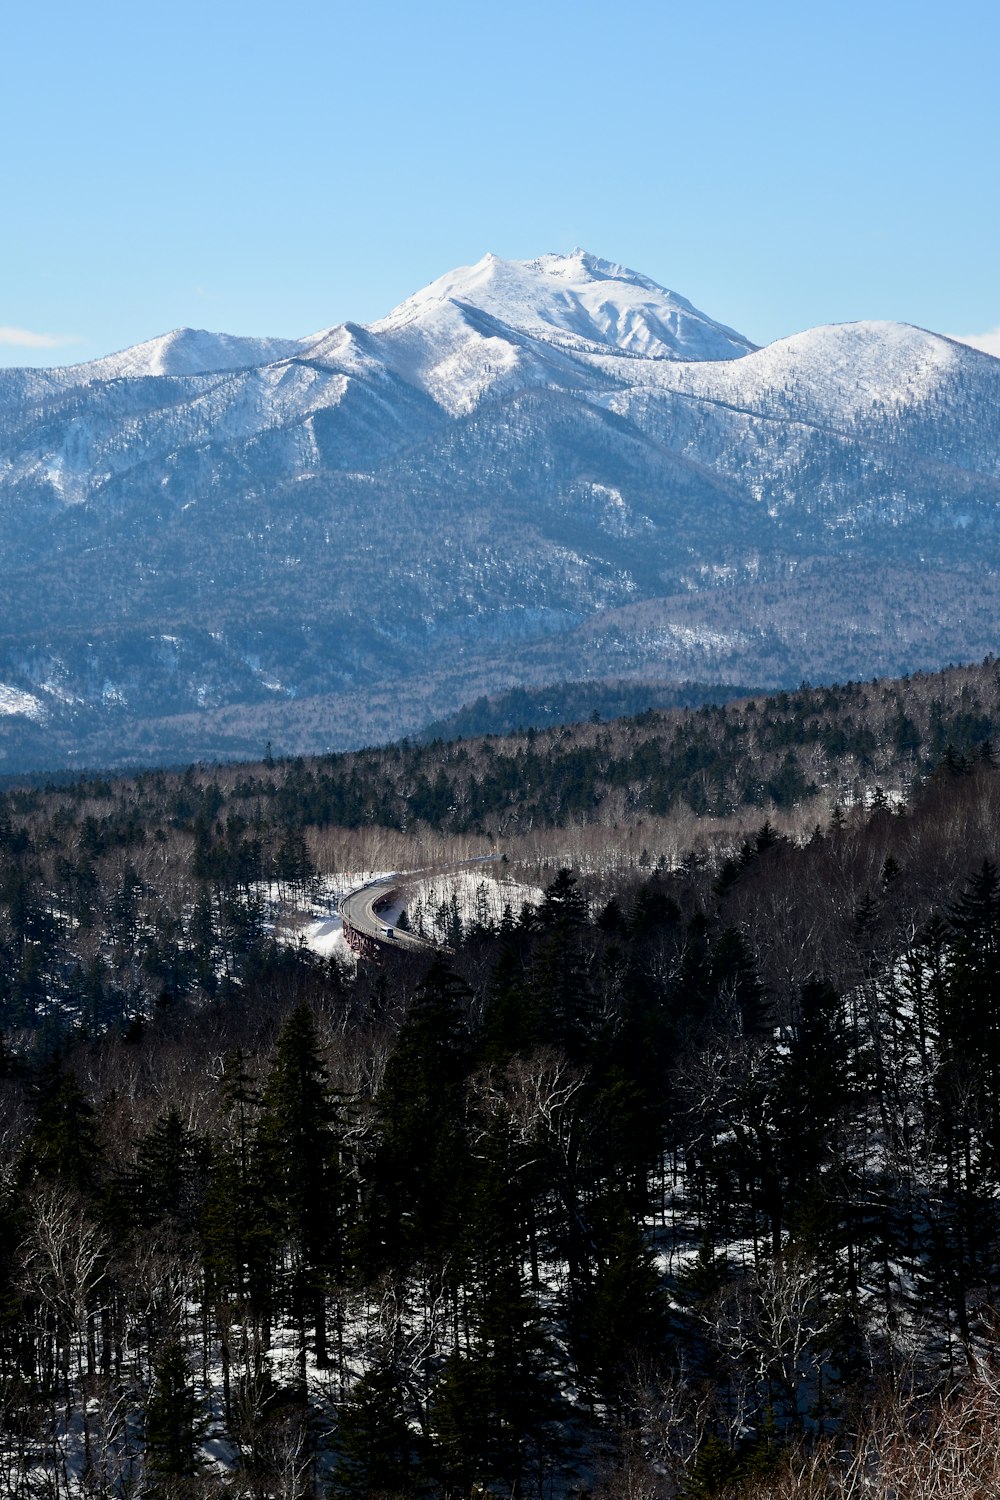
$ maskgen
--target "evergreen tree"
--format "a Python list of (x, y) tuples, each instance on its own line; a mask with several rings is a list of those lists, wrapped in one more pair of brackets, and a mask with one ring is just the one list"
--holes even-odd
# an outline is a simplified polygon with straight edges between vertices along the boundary
[(583, 1056), (592, 1037), (594, 1024), (594, 999), (588, 971), (585, 936), (587, 912), (585, 899), (572, 872), (562, 868), (544, 893), (542, 902), (532, 916), (532, 925), (538, 932), (531, 977), (534, 1005), (542, 1030), (542, 1037), (577, 1060)]
[(723, 1001), (735, 1007), (740, 1031), (744, 1036), (758, 1036), (766, 1031), (770, 1018), (765, 989), (760, 980), (755, 959), (745, 935), (738, 928), (728, 927), (721, 934), (713, 946), (711, 956), (712, 974), (717, 993)]
[(538, 925), (544, 930), (557, 932), (565, 935), (570, 931), (583, 925), (587, 919), (586, 901), (576, 878), (570, 869), (563, 867), (545, 890), (537, 912)]
[(155, 1123), (152, 1131), (139, 1145), (135, 1178), (137, 1197), (135, 1208), (139, 1220), (148, 1224), (163, 1220), (169, 1220), (181, 1234), (191, 1235), (197, 1226), (208, 1163), (205, 1142), (184, 1126), (176, 1109), (172, 1108)]
[(392, 1268), (403, 1270), (425, 1257), (438, 1261), (455, 1247), (461, 1215), (463, 1173), (467, 1156), (464, 1090), (469, 1054), (463, 1006), (469, 989), (439, 955), (425, 976), (402, 1027), (375, 1102), (377, 1129), (364, 1208), (362, 1252), (368, 1270)]
[(207, 885), (202, 885), (196, 896), (188, 923), (187, 939), (195, 978), (207, 995), (213, 995), (218, 987), (216, 967), (217, 936), (210, 892)]
[(361, 1377), (341, 1411), (336, 1440), (339, 1455), (330, 1492), (332, 1500), (373, 1500), (377, 1496), (400, 1496), (412, 1493), (416, 1487), (417, 1469), (414, 1436), (407, 1420), (404, 1388), (398, 1374), (389, 1362), (381, 1361)]
[(453, 1353), (446, 1363), (434, 1394), (432, 1417), (437, 1475), (445, 1487), (469, 1493), (474, 1482), (490, 1488), (498, 1482), (513, 1495), (520, 1495), (530, 1476), (534, 1493), (540, 1491), (559, 1445), (559, 1421), (567, 1415), (556, 1377), (554, 1352), (537, 1307), (515, 1266), (499, 1261), (476, 1289), (471, 1302), (472, 1331), (467, 1351)]
[(241, 1048), (227, 1056), (220, 1088), (222, 1105), (229, 1128), (215, 1148), (202, 1216), (202, 1226), (209, 1297), (233, 1297), (237, 1303), (250, 1302), (257, 1316), (268, 1322), (272, 1313), (272, 1280), (270, 1269), (280, 1229), (266, 1210), (268, 1181), (256, 1140), (256, 1120), (261, 1104)]
[(495, 925), (491, 915), (487, 887), (483, 880), (477, 884), (475, 896), (475, 911), (474, 920), (470, 934), (480, 939), (487, 938), (493, 935)]
[(997, 987), (1000, 974), (1000, 870), (986, 859), (981, 868), (970, 880), (949, 914), (950, 956), (942, 1016), (942, 1042), (951, 1061), (976, 1080), (982, 1105), (982, 1124), (988, 1130), (995, 1164), (1000, 1171), (1000, 1009), (997, 1004)]
[(504, 942), (489, 979), (484, 1003), (480, 1042), (480, 1055), (487, 1064), (505, 1065), (514, 1055), (530, 1053), (539, 1041), (542, 1027), (536, 999), (529, 984), (523, 960), (509, 937)]
[(327, 1358), (326, 1302), (329, 1283), (340, 1275), (343, 1265), (343, 1184), (336, 1116), (311, 1010), (303, 1003), (292, 1012), (279, 1035), (274, 1064), (264, 1092), (258, 1136), (262, 1174), (267, 1194), (267, 1205), (276, 1237), (288, 1245), (291, 1263), (288, 1290), (290, 1310), (299, 1333), (301, 1380), (305, 1384), (307, 1327), (314, 1330), (317, 1362), (324, 1365)]
[(654, 1368), (662, 1357), (666, 1323), (666, 1309), (659, 1273), (638, 1225), (624, 1208), (610, 1205), (606, 1222), (599, 1227), (602, 1242), (596, 1272), (577, 1316), (575, 1329), (579, 1363), (604, 1401), (620, 1406), (626, 1399), (628, 1380), (639, 1367)]
[(841, 1001), (835, 989), (824, 980), (812, 979), (801, 987), (796, 1018), (787, 1035), (787, 1051), (782, 1059), (779, 1076), (781, 1152), (786, 1181), (787, 1203), (793, 1211), (798, 1204), (805, 1202), (824, 1167), (839, 1164), (839, 1128), (850, 1096), (849, 1051)]
[(23, 1184), (37, 1179), (58, 1180), (85, 1193), (93, 1188), (98, 1174), (98, 1152), (93, 1110), (76, 1077), (57, 1057), (43, 1068), (37, 1087), (37, 1109), (36, 1120), (21, 1157), (18, 1174)]
[(456, 950), (462, 945), (464, 934), (464, 926), (458, 903), (457, 891), (453, 890), (448, 906), (447, 935), (447, 945)]
[(145, 1460), (149, 1476), (146, 1492), (151, 1500), (183, 1500), (186, 1496), (195, 1494), (196, 1477), (203, 1466), (198, 1447), (207, 1427), (203, 1405), (196, 1393), (186, 1354), (180, 1342), (171, 1341), (162, 1348), (155, 1362), (153, 1386), (146, 1407), (144, 1429)]

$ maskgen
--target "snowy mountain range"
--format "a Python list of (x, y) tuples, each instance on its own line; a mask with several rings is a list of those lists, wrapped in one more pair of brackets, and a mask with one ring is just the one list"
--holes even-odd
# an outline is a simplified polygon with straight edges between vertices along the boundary
[(251, 339), (186, 329), (69, 369), (0, 369), (0, 767), (258, 753), (268, 738), (281, 749), (321, 749), (404, 733), (476, 696), (515, 684), (610, 676), (776, 685), (929, 667), (996, 648), (1000, 499), (1000, 360), (922, 329), (878, 321), (816, 328), (761, 349), (645, 276), (580, 251), (519, 262), (491, 256), (441, 277), (372, 325), (342, 324), (302, 339)]

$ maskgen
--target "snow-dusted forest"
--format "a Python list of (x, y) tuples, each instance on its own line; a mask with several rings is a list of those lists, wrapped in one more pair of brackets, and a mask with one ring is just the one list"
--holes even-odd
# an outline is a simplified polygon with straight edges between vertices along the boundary
[[(6, 790), (0, 808), (0, 969), (3, 985), (0, 1373), (0, 1491), (11, 1496), (557, 1496), (971, 1496), (998, 1471), (996, 1300), (1000, 1275), (1000, 1036), (994, 1006), (1000, 927), (1000, 778), (991, 746), (995, 667), (949, 675), (494, 741)], [(408, 924), (446, 947), (355, 961), (337, 941), (309, 944), (335, 889), (396, 869)], [(499, 835), (495, 816), (507, 786), (521, 814)]]

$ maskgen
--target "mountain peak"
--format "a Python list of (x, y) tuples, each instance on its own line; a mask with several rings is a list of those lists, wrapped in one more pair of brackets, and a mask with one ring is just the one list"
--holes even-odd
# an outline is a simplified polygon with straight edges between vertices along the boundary
[(667, 291), (651, 279), (617, 262), (606, 260), (578, 246), (567, 253), (549, 253), (522, 263), (546, 275), (572, 282), (583, 281), (619, 281), (661, 292)]
[(904, 324), (867, 322), (807, 330), (759, 350), (650, 279), (579, 248), (519, 261), (492, 254), (437, 279), (376, 325), (341, 324), (309, 340), (249, 340), (184, 328), (89, 366), (0, 372), (0, 515), (7, 628), (0, 640), (0, 763), (8, 774), (22, 752), (37, 766), (243, 754), (273, 733), (290, 753), (411, 731), (433, 693), (473, 697), (497, 685), (622, 676), (764, 684), (918, 668), (995, 651), (1000, 598), (1000, 360)]
[(184, 327), (75, 368), (78, 373), (90, 379), (104, 380), (125, 377), (194, 375), (252, 368), (288, 357), (300, 350), (298, 341), (283, 338), (238, 336)]
[(756, 348), (750, 340), (699, 311), (689, 301), (647, 277), (578, 247), (568, 253), (551, 253), (527, 260), (508, 260), (489, 252), (473, 265), (459, 267), (428, 284), (371, 327), (372, 333), (389, 334), (440, 319), (440, 309), (449, 304), (474, 308), (515, 330), (566, 347), (578, 346), (656, 359), (699, 361), (738, 358)]

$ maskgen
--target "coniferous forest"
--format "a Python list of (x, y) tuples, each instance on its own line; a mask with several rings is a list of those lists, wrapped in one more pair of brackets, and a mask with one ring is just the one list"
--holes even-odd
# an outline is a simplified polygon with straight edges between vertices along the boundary
[[(968, 1497), (1000, 1491), (1000, 775), (992, 745), (998, 697), (996, 665), (931, 679), (820, 690), (576, 730), (336, 757), (6, 788), (0, 803), (0, 1191), (0, 1493), (10, 1497), (528, 1497)], [(274, 915), (335, 871), (426, 865), (430, 849), (444, 862), (487, 852), (541, 895), (452, 917), (446, 949), (322, 958), (275, 926)]]

